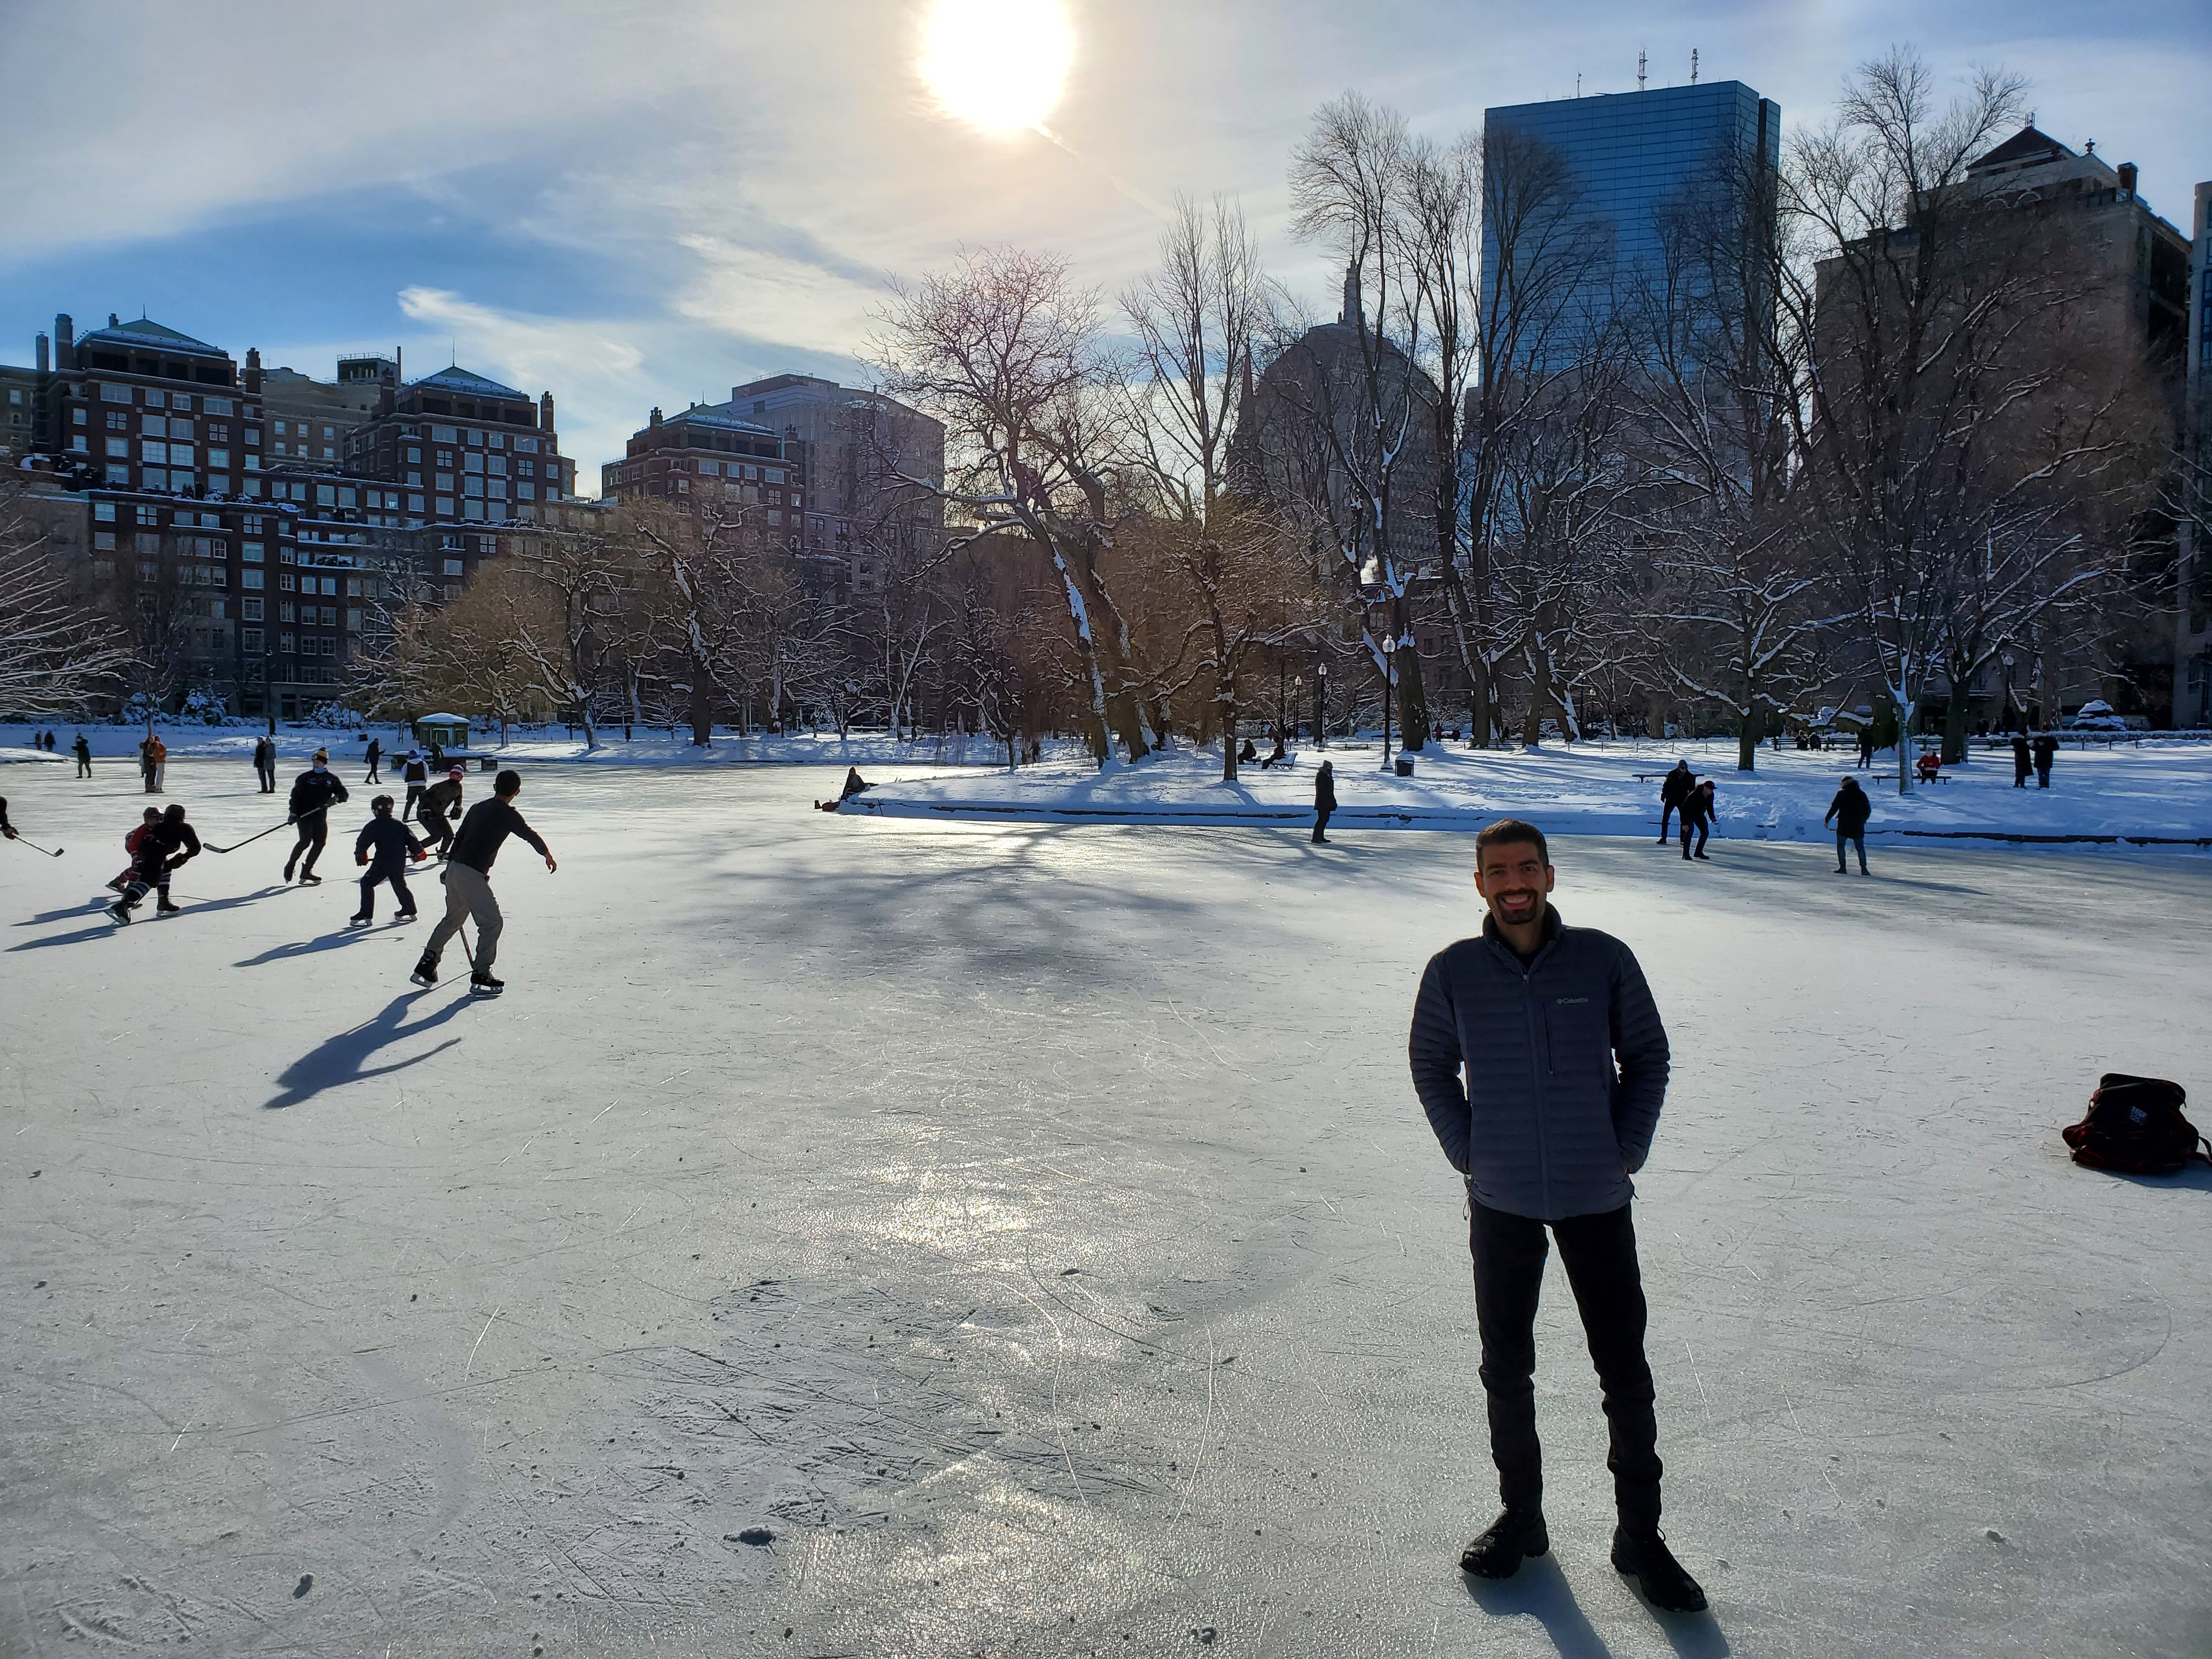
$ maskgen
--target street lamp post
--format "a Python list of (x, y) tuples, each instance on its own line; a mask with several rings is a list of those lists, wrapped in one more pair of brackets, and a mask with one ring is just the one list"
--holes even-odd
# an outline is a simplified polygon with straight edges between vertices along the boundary
[(1326, 749), (1326, 721), (1327, 718), (1326, 698), (1328, 668), (1325, 661), (1317, 665), (1315, 686), (1315, 696), (1316, 744), (1318, 748)]

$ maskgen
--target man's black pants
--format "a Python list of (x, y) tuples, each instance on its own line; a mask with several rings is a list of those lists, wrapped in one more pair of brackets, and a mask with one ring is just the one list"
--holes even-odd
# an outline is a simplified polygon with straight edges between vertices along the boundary
[[(1653, 1380), (1644, 1351), (1646, 1316), (1629, 1205), (1613, 1211), (1551, 1222), (1584, 1327), (1609, 1425), (1608, 1467), (1613, 1474), (1619, 1518), (1632, 1530), (1656, 1530), (1660, 1517), (1662, 1462), (1657, 1454)], [(1540, 1507), (1543, 1477), (1534, 1402), (1534, 1321), (1547, 1255), (1547, 1224), (1472, 1203), (1471, 1243), (1492, 1445), (1506, 1509), (1532, 1511)]]
[(312, 873), (328, 838), (327, 810), (316, 810), (297, 823), (298, 838), (288, 863), (288, 870), (305, 855), (301, 866), (302, 873)]

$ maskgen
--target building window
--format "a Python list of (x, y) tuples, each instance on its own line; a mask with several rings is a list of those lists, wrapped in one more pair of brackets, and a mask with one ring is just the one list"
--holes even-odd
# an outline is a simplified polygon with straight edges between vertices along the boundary
[[(127, 432), (129, 425), (129, 416), (125, 411), (118, 410), (106, 411), (106, 427), (109, 431)], [(73, 411), (82, 416), (82, 410)], [(77, 423), (83, 423), (81, 418)]]
[(443, 562), (443, 574), (450, 575), (459, 575), (464, 574), (464, 561), (458, 559), (447, 559)]
[(210, 470), (228, 470), (230, 464), (228, 448), (211, 448), (207, 451), (207, 465)]
[(109, 437), (105, 441), (106, 455), (111, 459), (128, 459), (130, 452), (130, 440), (126, 437)]
[(248, 597), (241, 599), (241, 617), (247, 621), (258, 622), (263, 619), (264, 602), (261, 598)]
[(112, 501), (98, 501), (94, 504), (94, 517), (96, 521), (112, 523), (116, 518), (116, 504)]
[(127, 404), (131, 401), (131, 391), (128, 386), (112, 383), (103, 383), (99, 390), (101, 401)]
[(295, 636), (291, 631), (280, 634), (280, 648), (284, 654), (293, 654), (296, 649)]
[(116, 533), (112, 531), (95, 531), (92, 541), (96, 550), (113, 550), (116, 545)]
[(241, 573), (243, 587), (249, 590), (258, 590), (264, 587), (265, 573), (260, 568), (246, 568)]
[(264, 646), (264, 630), (258, 628), (248, 628), (241, 629), (241, 642), (245, 651), (252, 653), (260, 653)]
[[(241, 543), (240, 556), (243, 562), (249, 564), (260, 564), (264, 562), (264, 544), (258, 541), (246, 541)], [(248, 528), (258, 527), (258, 520), (249, 519), (246, 522)]]
[(467, 433), (467, 441), (471, 447), (482, 447), (485, 441), (485, 434), (482, 430), (471, 429)]

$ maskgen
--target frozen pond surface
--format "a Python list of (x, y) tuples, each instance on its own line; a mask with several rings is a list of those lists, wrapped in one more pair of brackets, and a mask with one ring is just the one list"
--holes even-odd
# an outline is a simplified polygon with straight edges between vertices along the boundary
[[(1562, 914), (1621, 934), (1640, 952), (1675, 1044), (1676, 1077), (1638, 1202), (1672, 1540), (1713, 1597), (1711, 1620), (1662, 1620), (1610, 1570), (1602, 1419), (1561, 1274), (1547, 1281), (1538, 1382), (1553, 1554), (1472, 1594), (1455, 1554), (1492, 1511), (1461, 1195), (1410, 1092), (1403, 1038), (1420, 964), (1476, 921), (1467, 836), (1351, 832), (1326, 849), (1292, 832), (851, 820), (806, 810), (838, 774), (542, 769), (521, 803), (563, 861), (554, 878), (511, 842), (496, 874), (509, 919), (496, 1002), (405, 982), (423, 927), (349, 933), (351, 807), (313, 891), (278, 887), (284, 836), (185, 869), (185, 916), (112, 932), (89, 902), (144, 799), (115, 765), (84, 786), (54, 767), (0, 773), (17, 823), (64, 859), (0, 846), (1, 1305), (0, 1653), (177, 1644), (212, 1654), (879, 1655), (2199, 1655), (2212, 1649), (2210, 1172), (2143, 1183), (2075, 1170), (2057, 1136), (2106, 1068), (2208, 1084), (2204, 951), (2212, 860), (1876, 848), (1876, 878), (1836, 877), (1824, 847), (1717, 842), (1710, 867), (1629, 840), (1559, 842)], [(217, 842), (270, 821), (243, 763), (174, 761), (169, 789)]]

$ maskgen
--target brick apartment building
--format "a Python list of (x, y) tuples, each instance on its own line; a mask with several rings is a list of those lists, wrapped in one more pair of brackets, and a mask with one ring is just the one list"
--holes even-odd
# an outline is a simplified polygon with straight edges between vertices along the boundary
[(345, 472), (400, 487), (405, 514), (417, 522), (501, 522), (528, 518), (539, 504), (568, 500), (574, 492), (574, 463), (560, 455), (552, 394), (548, 391), (534, 402), (526, 393), (455, 366), (404, 386), (386, 388), (375, 416), (349, 434), (342, 459)]

